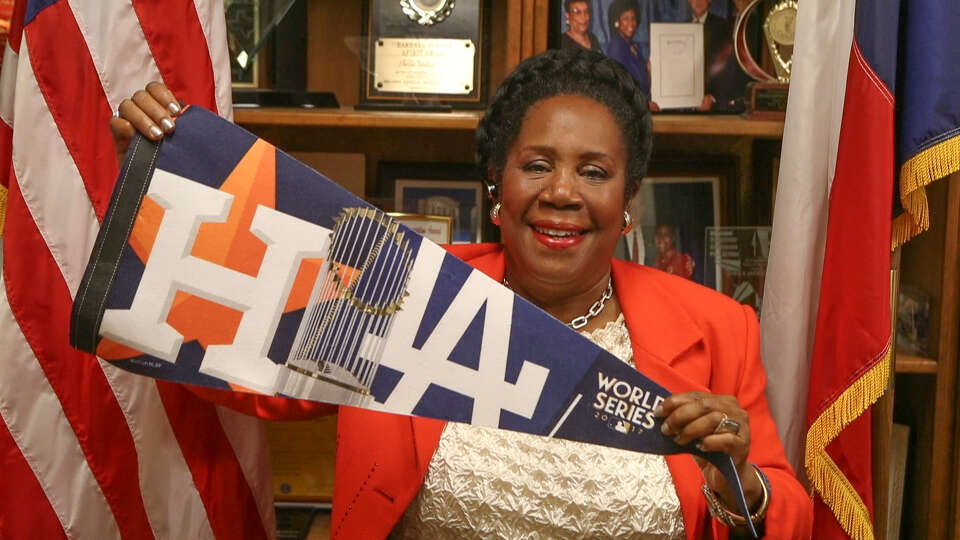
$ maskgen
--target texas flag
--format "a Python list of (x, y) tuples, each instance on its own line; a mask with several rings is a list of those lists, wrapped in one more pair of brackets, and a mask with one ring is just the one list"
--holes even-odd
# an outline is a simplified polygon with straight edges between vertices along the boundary
[(769, 380), (768, 396), (791, 462), (805, 473), (815, 495), (815, 538), (873, 538), (873, 518), (870, 407), (886, 390), (891, 364), (890, 250), (929, 227), (924, 185), (960, 169), (960, 45), (955, 35), (960, 16), (954, 0), (803, 0), (799, 4), (791, 81), (763, 309), (763, 353)]

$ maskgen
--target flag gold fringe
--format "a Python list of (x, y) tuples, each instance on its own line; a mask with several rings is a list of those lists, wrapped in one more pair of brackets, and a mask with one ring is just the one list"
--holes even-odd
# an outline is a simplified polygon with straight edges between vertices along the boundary
[(826, 451), (826, 447), (847, 426), (883, 395), (887, 387), (892, 357), (891, 347), (889, 342), (882, 354), (882, 359), (845, 390), (812, 424), (807, 432), (805, 456), (806, 473), (814, 489), (833, 512), (845, 532), (854, 540), (870, 540), (874, 539), (871, 514), (860, 496)]
[(929, 229), (929, 208), (925, 188), (933, 182), (960, 170), (960, 136), (954, 136), (920, 152), (904, 163), (900, 170), (900, 199), (905, 212), (893, 221), (891, 249), (896, 249), (918, 234)]
[(0, 186), (0, 238), (4, 238), (3, 237), (5, 227), (6, 211), (7, 207), (8, 189), (4, 186)]

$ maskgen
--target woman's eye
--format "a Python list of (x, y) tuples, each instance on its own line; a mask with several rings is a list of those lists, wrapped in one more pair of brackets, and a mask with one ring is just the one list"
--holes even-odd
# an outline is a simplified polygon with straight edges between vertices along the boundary
[(532, 173), (544, 173), (549, 172), (550, 168), (548, 164), (544, 162), (540, 161), (536, 161), (526, 165), (524, 168), (525, 171)]
[(603, 169), (598, 167), (593, 166), (589, 166), (581, 169), (580, 174), (586, 178), (595, 179), (606, 179), (608, 176), (607, 172)]

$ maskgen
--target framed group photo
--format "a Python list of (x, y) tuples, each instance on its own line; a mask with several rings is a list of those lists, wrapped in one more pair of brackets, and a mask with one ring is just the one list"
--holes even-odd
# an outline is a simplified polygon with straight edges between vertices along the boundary
[[(380, 162), (377, 171), (379, 199), (385, 202), (386, 210), (400, 214), (401, 221), (407, 219), (417, 222), (417, 226), (426, 226), (426, 218), (435, 217), (450, 218), (449, 242), (454, 243), (474, 243), (492, 239), (493, 233), (488, 225), (489, 204), (484, 187), (472, 164), (448, 163)], [(432, 230), (440, 227), (439, 221), (433, 221)], [(439, 233), (434, 237), (439, 238), (444, 233)]]
[[(652, 111), (732, 113), (744, 112), (748, 101), (747, 84), (753, 80), (741, 68), (734, 52), (733, 35), (738, 14), (749, 4), (749, 0), (553, 0), (551, 11), (550, 45), (554, 48), (581, 48), (599, 51), (621, 63), (648, 97)], [(758, 57), (762, 51), (762, 30), (759, 24), (749, 24), (746, 29), (746, 46)]]

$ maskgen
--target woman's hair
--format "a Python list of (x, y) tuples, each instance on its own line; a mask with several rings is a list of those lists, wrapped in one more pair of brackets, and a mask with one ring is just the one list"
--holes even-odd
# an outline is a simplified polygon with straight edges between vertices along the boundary
[(634, 80), (618, 62), (598, 52), (578, 49), (551, 50), (525, 60), (501, 83), (475, 133), (476, 161), (480, 173), (488, 185), (499, 187), (507, 155), (520, 130), (526, 114), (532, 105), (545, 99), (560, 95), (578, 95), (592, 99), (606, 106), (618, 123), (627, 154), (626, 181), (626, 194), (634, 193), (646, 172), (652, 149), (652, 125), (646, 97), (637, 86)]
[(589, 1), (587, 0), (564, 0), (563, 4), (565, 12), (569, 13), (571, 5), (571, 4), (580, 2), (581, 3), (586, 3), (588, 6), (588, 10), (589, 8)]
[(622, 14), (627, 11), (633, 10), (635, 15), (639, 18), (639, 12), (636, 0), (614, 0), (610, 5), (608, 9), (608, 21), (610, 28), (611, 36), (616, 35), (617, 31), (615, 26)]

